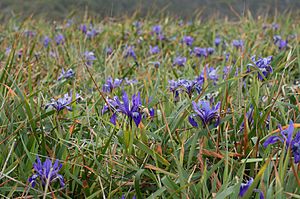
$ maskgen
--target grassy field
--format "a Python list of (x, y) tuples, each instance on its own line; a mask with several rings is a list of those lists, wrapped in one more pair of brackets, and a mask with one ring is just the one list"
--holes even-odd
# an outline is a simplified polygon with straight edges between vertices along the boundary
[(184, 21), (177, 18), (165, 17), (158, 21), (148, 19), (140, 20), (129, 18), (120, 21), (112, 20), (95, 21), (91, 18), (84, 21), (69, 20), (54, 23), (41, 20), (28, 19), (24, 21), (13, 19), (0, 25), (0, 152), (0, 197), (7, 198), (198, 198), (300, 198), (300, 74), (299, 19), (286, 13), (275, 18), (252, 18), (250, 14), (234, 22), (213, 19), (205, 21), (198, 20)]

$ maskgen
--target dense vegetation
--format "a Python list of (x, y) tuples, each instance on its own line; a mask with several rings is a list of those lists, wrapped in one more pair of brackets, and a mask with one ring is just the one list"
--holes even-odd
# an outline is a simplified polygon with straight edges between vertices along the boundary
[(159, 18), (163, 14), (167, 13), (172, 16), (179, 16), (187, 18), (191, 18), (200, 13), (202, 18), (210, 18), (214, 15), (221, 17), (228, 17), (231, 19), (238, 19), (241, 14), (243, 16), (247, 14), (245, 10), (250, 10), (253, 16), (265, 15), (267, 13), (272, 16), (284, 13), (287, 9), (294, 14), (299, 14), (300, 2), (299, 0), (224, 0), (167, 0), (151, 0), (153, 1), (142, 0), (60, 0), (0, 0), (0, 18), (8, 19), (14, 16), (25, 18), (29, 16), (50, 18), (54, 20), (61, 20), (72, 15), (75, 17), (82, 18), (88, 12), (90, 16), (96, 16), (100, 18), (111, 17), (123, 17), (126, 15), (132, 16), (134, 13), (142, 17), (150, 16)]
[(299, 19), (281, 15), (274, 20), (266, 18), (254, 19), (249, 15), (236, 22), (211, 20), (203, 21), (199, 20), (187, 21), (167, 17), (157, 21), (148, 19), (137, 21), (134, 17), (118, 21), (107, 20), (99, 21), (90, 19), (82, 22), (70, 20), (60, 23), (54, 23), (33, 19), (22, 21), (13, 19), (1, 25), (0, 76), (0, 197), (89, 198), (234, 198), (242, 197), (289, 198), (300, 198), (300, 121), (299, 110), (300, 78)]

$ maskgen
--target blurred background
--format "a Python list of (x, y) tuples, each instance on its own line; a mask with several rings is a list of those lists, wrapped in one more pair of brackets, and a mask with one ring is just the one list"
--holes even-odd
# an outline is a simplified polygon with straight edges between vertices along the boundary
[(94, 16), (103, 18), (108, 17), (112, 17), (117, 18), (123, 16), (130, 16), (134, 13), (141, 17), (157, 17), (168, 14), (169, 15), (185, 18), (191, 18), (200, 13), (203, 18), (214, 15), (214, 16), (222, 18), (226, 16), (230, 19), (235, 19), (246, 14), (244, 10), (250, 10), (253, 16), (263, 15), (276, 16), (276, 14), (288, 11), (295, 15), (299, 16), (300, 0), (0, 0), (0, 13), (1, 21), (13, 17), (25, 18), (31, 15), (34, 17), (44, 17), (50, 20), (58, 20), (63, 19), (66, 17), (83, 17), (87, 12), (89, 16)]

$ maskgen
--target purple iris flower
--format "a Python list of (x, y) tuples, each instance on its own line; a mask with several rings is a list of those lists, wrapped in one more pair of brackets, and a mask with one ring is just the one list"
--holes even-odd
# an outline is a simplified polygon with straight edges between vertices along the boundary
[(59, 77), (58, 76), (58, 81), (59, 81), (64, 78), (64, 79), (68, 80), (66, 79), (70, 79), (74, 77), (75, 77), (75, 72), (71, 69), (70, 69), (65, 72), (65, 71), (62, 67), (62, 71)]
[(198, 57), (207, 57), (208, 55), (207, 49), (206, 48), (194, 47), (193, 53)]
[(209, 47), (207, 49), (208, 56), (209, 55), (213, 54), (215, 50), (213, 49), (215, 48)]
[(133, 25), (136, 29), (136, 33), (139, 35), (143, 34), (142, 33), (142, 22), (138, 21), (134, 21), (136, 22), (133, 22)]
[(275, 23), (272, 23), (272, 27), (274, 30), (278, 30), (279, 28), (279, 24)]
[(280, 133), (279, 135), (275, 135), (271, 136), (265, 141), (263, 145), (265, 148), (271, 144), (273, 144), (277, 142), (277, 141), (281, 141), (282, 143), (286, 142), (287, 149), (290, 145), (291, 145), (293, 136), (294, 129), (294, 125), (293, 121), (290, 121), (290, 123), (287, 129), (285, 130), (282, 129), (281, 125), (279, 125)]
[(116, 96), (112, 99), (107, 97), (106, 100), (106, 102), (108, 102), (109, 105), (108, 107), (108, 105), (106, 104), (103, 106), (101, 113), (103, 116), (109, 109), (109, 107), (110, 105), (110, 107), (114, 109), (115, 110), (118, 105), (117, 104), (115, 99), (119, 97)]
[(179, 56), (175, 58), (173, 63), (174, 67), (175, 65), (180, 66), (184, 66), (187, 60), (187, 59), (188, 58)]
[(36, 183), (39, 178), (40, 182), (41, 180), (42, 186), (46, 186), (48, 180), (50, 185), (52, 183), (56, 180), (59, 180), (61, 188), (62, 187), (66, 186), (65, 185), (63, 176), (58, 173), (61, 169), (62, 168), (62, 164), (57, 160), (52, 165), (52, 161), (48, 158), (42, 163), (39, 157), (37, 155), (36, 159), (36, 163), (33, 164), (33, 167), (35, 172), (28, 180), (32, 187), (35, 187)]
[(162, 34), (162, 26), (160, 25), (156, 25), (152, 27), (152, 33), (156, 33), (154, 34), (158, 35)]
[(139, 83), (138, 82), (138, 80), (134, 79), (128, 79), (126, 76), (125, 81), (126, 86), (127, 85), (131, 85)]
[(215, 106), (211, 106), (209, 101), (204, 101), (200, 101), (197, 103), (193, 101), (192, 103), (193, 109), (195, 113), (189, 117), (189, 121), (193, 127), (198, 127), (198, 125), (195, 119), (199, 117), (202, 122), (203, 126), (205, 126), (209, 124), (212, 120), (216, 120), (216, 127), (219, 123), (219, 119), (220, 117), (218, 112), (220, 107), (220, 102), (218, 102)]
[(113, 49), (110, 47), (106, 47), (105, 49), (106, 55), (111, 55), (113, 53)]
[(239, 195), (241, 197), (243, 197), (253, 182), (253, 178), (250, 178), (249, 181), (248, 181), (245, 183), (241, 183)]
[(99, 32), (99, 31), (93, 28), (92, 28), (88, 31), (87, 31), (86, 35), (88, 39), (92, 39), (93, 38), (100, 33)]
[(169, 80), (169, 85), (170, 91), (172, 91), (174, 95), (175, 98), (178, 97), (179, 93), (180, 93), (183, 91), (185, 91), (188, 95), (191, 98), (194, 91), (197, 91), (199, 94), (202, 88), (202, 84), (200, 83), (196, 80), (189, 80), (181, 79), (176, 81), (174, 80)]
[(5, 55), (8, 56), (9, 55), (11, 51), (11, 47), (7, 47), (5, 51)]
[(108, 92), (109, 93), (113, 91), (113, 89), (114, 89), (120, 86), (122, 82), (122, 79), (118, 79), (117, 77), (114, 81), (110, 76), (106, 81), (102, 88), (102, 89), (104, 92)]
[(58, 34), (55, 38), (56, 43), (57, 45), (64, 44), (64, 42), (65, 40), (63, 35), (62, 34)]
[(124, 52), (125, 53), (124, 57), (126, 57), (124, 58), (131, 57), (135, 60), (137, 59), (134, 49), (134, 47), (133, 46), (130, 46), (126, 47), (126, 48)]
[(190, 98), (191, 98), (194, 91), (197, 91), (198, 95), (201, 92), (203, 83), (204, 81), (201, 80), (200, 81), (198, 77), (193, 80), (180, 79), (178, 80), (169, 80), (169, 87), (170, 91), (172, 91), (174, 95), (174, 98), (177, 99), (179, 95), (182, 91), (186, 92)]
[[(206, 72), (207, 76), (209, 79), (214, 81), (214, 82), (218, 81), (218, 75), (217, 70), (212, 67), (207, 67), (206, 65)], [(200, 75), (197, 79), (198, 81), (203, 83), (204, 81), (204, 70), (203, 70)]]
[(194, 42), (194, 38), (190, 36), (184, 36), (182, 42), (183, 40), (183, 44), (184, 43), (188, 46), (192, 46), (193, 42)]
[(274, 35), (273, 38), (275, 45), (277, 41), (282, 40), (281, 36), (279, 35)]
[(87, 32), (87, 28), (86, 24), (81, 24), (79, 28), (82, 32), (82, 33), (86, 34)]
[(190, 124), (194, 127), (198, 127), (198, 124), (193, 115), (192, 115), (188, 117), (188, 120)]
[(223, 71), (223, 79), (226, 79), (229, 75), (229, 74), (231, 71), (232, 67), (230, 66), (224, 66)]
[(192, 54), (194, 54), (198, 57), (207, 57), (209, 55), (213, 54), (215, 50), (213, 50), (215, 49), (211, 47), (207, 48), (194, 47)]
[(90, 39), (94, 37), (98, 34), (99, 34), (99, 30), (98, 32), (95, 28), (94, 29), (91, 23), (89, 27), (89, 29), (86, 24), (81, 24), (79, 28), (82, 32), (83, 33), (87, 36), (86, 37)]
[(156, 35), (158, 40), (164, 40), (165, 38), (165, 37), (162, 30), (162, 26), (160, 25), (156, 25), (152, 27), (152, 30), (151, 34), (155, 34)]
[(159, 34), (158, 36), (157, 34), (157, 39), (161, 41), (165, 40), (166, 39), (165, 35), (161, 34)]
[[(241, 183), (239, 195), (241, 197), (243, 197), (249, 188), (252, 184), (253, 182), (253, 178), (250, 178), (249, 181), (248, 181), (245, 183)], [(254, 189), (254, 192), (258, 192), (260, 195), (260, 199), (264, 199), (264, 196), (263, 192), (258, 189)]]
[[(252, 61), (254, 62), (256, 67), (262, 72), (260, 73), (258, 73), (258, 76), (259, 80), (263, 81), (265, 77), (266, 79), (273, 71), (272, 66), (270, 65), (272, 60), (272, 56), (270, 56), (265, 58), (261, 58), (259, 57), (256, 61), (256, 57), (255, 55), (251, 57)], [(253, 66), (253, 64), (248, 64), (248, 67), (247, 72), (250, 72), (250, 70), (249, 66)], [(262, 76), (261, 74), (262, 73)]]
[(287, 47), (288, 41), (289, 40), (284, 40), (280, 37), (282, 36), (276, 35), (273, 37), (274, 43), (277, 47), (278, 45), (279, 50), (285, 49)]
[(269, 114), (265, 122), (267, 130), (268, 129), (269, 131), (270, 123), (270, 118), (271, 120), (270, 116)]
[(225, 55), (225, 61), (228, 61), (230, 56), (230, 55), (229, 51), (228, 53), (224, 53)]
[[(124, 90), (123, 93), (122, 98), (123, 102), (121, 102), (117, 96), (112, 100), (108, 100), (109, 105), (114, 111), (113, 115), (111, 116), (110, 121), (111, 123), (116, 124), (117, 114), (117, 113), (121, 113), (125, 115), (130, 119), (130, 124), (132, 120), (133, 120), (137, 127), (140, 123), (142, 118), (142, 114), (140, 108), (142, 105), (141, 103), (140, 92), (136, 95), (134, 94), (131, 99), (131, 101), (130, 101), (126, 92)], [(105, 105), (102, 111), (102, 113), (106, 112), (108, 109), (108, 105)]]
[(74, 23), (73, 19), (68, 19), (66, 24), (65, 27), (67, 28), (71, 26), (72, 26), (73, 22)]
[(233, 40), (232, 43), (232, 45), (238, 49), (239, 48), (241, 48), (242, 49), (244, 44), (243, 40)]
[(158, 54), (160, 51), (159, 47), (157, 46), (152, 47), (150, 44), (149, 48), (150, 46), (150, 51), (149, 49), (150, 54), (154, 55), (152, 54)]
[(271, 145), (279, 141), (283, 143), (286, 143), (286, 147), (288, 148), (290, 147), (294, 157), (294, 161), (296, 164), (300, 162), (300, 131), (298, 131), (294, 139), (293, 140), (294, 125), (293, 121), (290, 121), (288, 128), (285, 130), (283, 130), (281, 126), (279, 126), (280, 132), (280, 134), (271, 136), (263, 143), (263, 145), (265, 148), (269, 145)]
[[(58, 112), (66, 108), (67, 110), (72, 111), (72, 109), (70, 105), (73, 101), (72, 100), (72, 92), (69, 96), (69, 93), (66, 93), (63, 98), (60, 98), (56, 100), (55, 99), (51, 99), (51, 102), (45, 105), (45, 109), (48, 109), (50, 106), (57, 110)], [(76, 94), (75, 99), (76, 102), (78, 102), (82, 99), (80, 95), (78, 94)]]
[(182, 81), (180, 82), (181, 86), (183, 86), (184, 87), (186, 92), (189, 96), (191, 99), (192, 95), (192, 94), (195, 90), (199, 95), (200, 91), (201, 93), (202, 87), (203, 82), (200, 81), (200, 82), (196, 79), (194, 80)]
[(294, 161), (295, 163), (299, 163), (300, 161), (300, 131), (298, 131), (294, 139), (292, 140), (291, 145), (291, 149), (294, 156)]
[(53, 58), (58, 58), (59, 54), (58, 56), (58, 52), (50, 50), (49, 52), (49, 56)]
[(155, 68), (159, 68), (161, 64), (160, 63), (159, 61), (156, 61), (151, 64), (153, 64)]
[(134, 21), (133, 24), (134, 27), (138, 29), (140, 29), (142, 26), (142, 22), (138, 21)]
[(288, 41), (289, 40), (281, 40), (275, 44), (278, 46), (279, 50), (285, 49), (287, 47)]
[(167, 81), (169, 82), (169, 88), (171, 92), (173, 92), (175, 98), (177, 98), (179, 94), (178, 87), (180, 86), (178, 82), (179, 81), (172, 80)]
[[(122, 199), (126, 199), (124, 193), (121, 198)], [(136, 196), (133, 196), (132, 199), (136, 199)]]
[(154, 108), (150, 108), (149, 111), (150, 117), (153, 118), (155, 114), (155, 112)]
[(218, 46), (219, 46), (222, 40), (219, 36), (216, 36), (215, 41), (215, 45)]
[(132, 103), (130, 104), (127, 93), (124, 90), (122, 100), (123, 98), (123, 104), (119, 103), (119, 108), (118, 106), (119, 111), (126, 115), (131, 119), (129, 120), (133, 119), (136, 125), (137, 127), (141, 121), (141, 116), (142, 116), (139, 110), (139, 108), (142, 104), (141, 105), (140, 93), (137, 94), (132, 96)]
[(43, 39), (43, 44), (46, 49), (51, 41), (51, 39), (47, 36), (46, 35)]
[(92, 51), (87, 51), (85, 52), (84, 53), (84, 58), (86, 62), (86, 63), (88, 66), (92, 66), (94, 61), (96, 60), (96, 57)]

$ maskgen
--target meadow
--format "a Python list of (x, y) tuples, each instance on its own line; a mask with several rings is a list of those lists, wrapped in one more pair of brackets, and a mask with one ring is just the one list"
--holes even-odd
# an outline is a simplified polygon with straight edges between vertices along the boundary
[(0, 25), (0, 197), (9, 198), (176, 198), (300, 198), (300, 75), (299, 18), (287, 13), (273, 17), (263, 17), (253, 18), (250, 14), (235, 21), (211, 18), (206, 20), (196, 18), (188, 21), (166, 16), (156, 19), (150, 18), (138, 19), (134, 17), (98, 20), (87, 17), (83, 20), (69, 19), (56, 22), (31, 18), (25, 20), (11, 19)]

